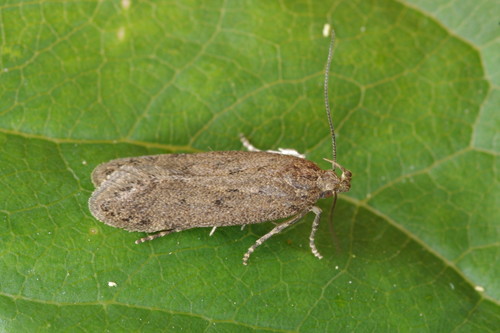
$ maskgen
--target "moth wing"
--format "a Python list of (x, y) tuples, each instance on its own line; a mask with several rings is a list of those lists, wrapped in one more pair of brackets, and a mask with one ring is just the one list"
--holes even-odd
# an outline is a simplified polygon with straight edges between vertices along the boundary
[[(139, 165), (124, 165), (107, 177), (94, 192), (89, 201), (89, 207), (93, 215), (98, 219), (109, 225), (131, 231), (153, 232), (163, 230), (181, 230), (196, 227), (238, 225), (256, 223), (291, 216), (311, 205), (310, 198), (291, 200), (289, 198), (297, 198), (297, 189), (280, 177), (259, 177), (260, 174), (240, 172), (232, 176), (221, 177), (214, 170), (213, 174), (208, 170), (202, 174), (184, 173), (158, 166), (143, 163)], [(296, 202), (303, 199), (302, 203)]]
[(147, 193), (154, 189), (148, 179), (148, 174), (143, 171), (141, 167), (126, 166), (122, 166), (106, 177), (106, 180), (102, 180), (92, 194), (89, 200), (89, 208), (93, 216), (99, 220), (109, 225), (131, 231), (148, 231), (147, 227), (150, 223), (150, 218), (155, 205), (154, 198), (149, 198)]
[(212, 175), (224, 176), (238, 174), (257, 174), (259, 170), (264, 168), (271, 169), (275, 167), (278, 168), (283, 165), (283, 161), (299, 163), (310, 166), (311, 162), (306, 160), (284, 155), (261, 152), (220, 151), (218, 152), (210, 152), (190, 154), (165, 154), (144, 156), (115, 159), (99, 165), (94, 169), (91, 176), (93, 184), (97, 187), (103, 182), (107, 180), (114, 172), (126, 166), (130, 166), (138, 168), (153, 167), (157, 167), (165, 173), (170, 174), (200, 176), (206, 175), (208, 171)]

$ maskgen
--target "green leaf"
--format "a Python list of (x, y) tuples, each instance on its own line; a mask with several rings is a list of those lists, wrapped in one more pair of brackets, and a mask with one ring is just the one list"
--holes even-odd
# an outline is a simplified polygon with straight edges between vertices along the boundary
[[(448, 331), (476, 332), (495, 331), (500, 326), (499, 211), (499, 82), (498, 3), (491, 0), (477, 2), (395, 1), (284, 1), (168, 2), (142, 1), (28, 2), (13, 0), (0, 4), (0, 272), (0, 330), (9, 332), (30, 331), (151, 331), (223, 332)], [(254, 252), (247, 267), (240, 263), (246, 249), (273, 227), (271, 223), (220, 229), (210, 238), (208, 229), (192, 229), (137, 246), (133, 241), (145, 235), (114, 229), (92, 218), (86, 203), (93, 189), (89, 176), (94, 167), (113, 158), (159, 153), (242, 149), (237, 134), (244, 133), (255, 146), (265, 149), (293, 147), (327, 169), (331, 150), (322, 94), (323, 72), (329, 40), (321, 35), (324, 23), (332, 23), (338, 36), (330, 80), (330, 96), (338, 138), (338, 161), (353, 172), (352, 190), (340, 197), (331, 226), (325, 213), (315, 242), (325, 258), (318, 261), (307, 247), (312, 216), (269, 240)], [(332, 201), (320, 200), (319, 206), (327, 213)]]

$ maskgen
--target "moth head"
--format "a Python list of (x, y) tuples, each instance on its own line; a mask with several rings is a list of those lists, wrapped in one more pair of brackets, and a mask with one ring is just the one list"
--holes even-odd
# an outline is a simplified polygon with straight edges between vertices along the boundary
[(342, 167), (341, 166), (342, 173), (340, 176), (333, 170), (325, 170), (319, 181), (319, 185), (322, 191), (322, 197), (331, 197), (334, 193), (347, 192), (350, 190), (352, 173), (348, 170)]

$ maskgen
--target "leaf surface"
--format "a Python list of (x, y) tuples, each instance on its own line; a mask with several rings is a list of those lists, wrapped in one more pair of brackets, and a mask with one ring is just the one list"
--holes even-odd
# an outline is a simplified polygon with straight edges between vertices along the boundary
[[(237, 332), (340, 331), (494, 331), (500, 326), (499, 229), (498, 129), (499, 81), (498, 5), (493, 1), (450, 3), (430, 1), (238, 2), (149, 2), (137, 1), (29, 2), (11, 0), (0, 5), (0, 272), (0, 330), (5, 331), (143, 331)], [(93, 188), (89, 177), (94, 167), (113, 158), (168, 153), (242, 149), (237, 134), (244, 133), (254, 145), (263, 149), (295, 148), (326, 169), (331, 150), (322, 94), (323, 70), (329, 41), (321, 33), (325, 22), (334, 25), (338, 37), (330, 78), (330, 97), (337, 134), (338, 161), (353, 172), (352, 190), (340, 197), (331, 225), (327, 215), (331, 201), (318, 202), (324, 213), (316, 244), (325, 258), (317, 261), (308, 248), (311, 217), (265, 242), (252, 256), (248, 267), (241, 264), (242, 255), (272, 224), (219, 228), (211, 238), (208, 229), (192, 229), (137, 246), (133, 241), (145, 235), (114, 229), (92, 218), (86, 205)]]

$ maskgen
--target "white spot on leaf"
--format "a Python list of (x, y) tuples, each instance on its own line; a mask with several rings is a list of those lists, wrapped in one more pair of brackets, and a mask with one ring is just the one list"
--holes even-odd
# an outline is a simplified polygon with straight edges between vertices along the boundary
[(117, 33), (117, 37), (121, 42), (125, 37), (126, 32), (124, 27), (120, 27)]
[(130, 7), (131, 3), (131, 0), (121, 0), (121, 4), (122, 8), (126, 10)]
[(324, 37), (328, 37), (330, 34), (331, 29), (331, 25), (328, 23), (324, 24), (324, 25), (322, 33)]

